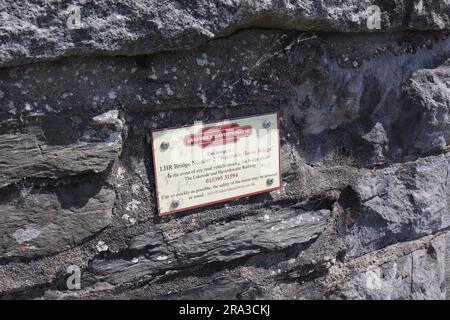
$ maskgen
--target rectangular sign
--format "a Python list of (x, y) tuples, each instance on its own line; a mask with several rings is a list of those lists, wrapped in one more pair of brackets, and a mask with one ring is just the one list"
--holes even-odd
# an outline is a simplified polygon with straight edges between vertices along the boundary
[(281, 185), (281, 169), (278, 114), (274, 113), (242, 118), (232, 119), (211, 123), (198, 122), (191, 126), (169, 129), (156, 130), (152, 132), (153, 158), (159, 215), (164, 215), (248, 196), (280, 189)]

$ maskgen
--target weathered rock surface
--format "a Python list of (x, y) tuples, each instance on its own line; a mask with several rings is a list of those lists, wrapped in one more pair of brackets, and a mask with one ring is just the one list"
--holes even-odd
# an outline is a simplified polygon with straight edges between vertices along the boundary
[(359, 201), (358, 216), (355, 220), (355, 224), (351, 232), (356, 244), (349, 253), (349, 257), (379, 249), (389, 244), (415, 239), (448, 228), (450, 224), (450, 218), (448, 213), (450, 200), (448, 187), (449, 179), (448, 172), (450, 164), (448, 158), (444, 156), (421, 159), (412, 163), (407, 163), (373, 171), (359, 178), (355, 190)]
[(130, 249), (145, 249), (145, 255), (139, 255), (130, 260), (117, 259), (110, 261), (96, 261), (93, 266), (95, 277), (99, 280), (115, 284), (142, 280), (147, 276), (158, 273), (164, 270), (183, 268), (190, 266), (215, 262), (226, 262), (263, 252), (279, 250), (295, 245), (306, 243), (318, 237), (323, 231), (329, 211), (325, 210), (314, 212), (300, 212), (290, 209), (247, 218), (208, 226), (204, 229), (170, 237), (159, 234), (148, 234), (140, 235), (131, 241)]
[(404, 147), (404, 152), (412, 154), (428, 154), (442, 151), (448, 148), (447, 146), (450, 141), (449, 121), (448, 116), (450, 105), (450, 59), (442, 65), (434, 69), (421, 70), (414, 74), (412, 78), (406, 84), (404, 90), (404, 105), (402, 112), (406, 115), (402, 120), (400, 126), (404, 133), (402, 140)]
[[(324, 1), (320, 0), (296, 1), (273, 0), (267, 1), (217, 1), (197, 0), (186, 3), (172, 0), (158, 1), (151, 0), (91, 1), (87, 0), (61, 1), (57, 0), (14, 2), (2, 0), (0, 4), (2, 11), (0, 29), (0, 65), (8, 65), (81, 54), (135, 55), (152, 53), (165, 50), (190, 49), (211, 39), (227, 35), (238, 29), (261, 27), (265, 28), (318, 31), (351, 32), (372, 31), (379, 26), (384, 31), (409, 30), (442, 30), (450, 26), (449, 14), (450, 4), (443, 1), (397, 0), (387, 3), (374, 0), (354, 1)], [(372, 22), (374, 11), (379, 10), (380, 23)], [(372, 5), (378, 5), (377, 10), (373, 9)]]
[(34, 257), (46, 255), (66, 250), (78, 244), (85, 239), (94, 235), (110, 224), (112, 220), (112, 209), (114, 205), (115, 197), (114, 191), (106, 189), (98, 182), (87, 182), (78, 183), (74, 185), (54, 187), (46, 189), (26, 188), (0, 195), (0, 232), (1, 236), (0, 249), (0, 258), (23, 257)]
[(436, 300), (445, 299), (445, 243), (447, 237), (444, 233), (438, 236), (428, 236), (415, 241), (397, 244), (361, 257), (347, 264), (332, 267), (325, 281), (332, 288), (331, 292), (336, 291), (336, 295), (331, 294), (332, 298), (347, 299), (373, 299), (380, 300), (413, 299), (421, 300), (428, 299)]
[[(95, 118), (88, 123), (84, 123), (80, 117), (74, 115), (70, 117), (58, 115), (41, 116), (43, 115), (30, 116), (21, 124), (26, 128), (18, 132), (14, 130), (19, 125), (14, 121), (8, 121), (2, 122), (4, 134), (0, 134), (0, 170), (2, 174), (0, 178), (0, 188), (27, 178), (55, 178), (92, 172), (98, 173), (104, 171), (110, 163), (119, 156), (122, 145), (121, 131), (122, 125), (121, 121), (117, 118), (117, 111), (110, 111), (116, 115), (108, 121), (115, 127), (110, 128), (103, 118)], [(6, 127), (13, 128), (9, 131)]]
[[(10, 1), (0, 0), (0, 298), (45, 298), (244, 299), (444, 299), (446, 292), (445, 270), (449, 270), (445, 239), (449, 225), (449, 115), (450, 3), (436, 0), (354, 1), (349, 0), (267, 1), (126, 1)], [(158, 218), (149, 130), (250, 115), (268, 112), (280, 113), (283, 190)], [(66, 281), (70, 264), (81, 267), (82, 290), (68, 290)], [(380, 6), (379, 30), (376, 19), (373, 5)]]

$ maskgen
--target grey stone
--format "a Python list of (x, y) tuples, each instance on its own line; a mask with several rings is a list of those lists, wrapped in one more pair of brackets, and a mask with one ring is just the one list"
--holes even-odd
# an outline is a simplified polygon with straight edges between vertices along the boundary
[(447, 149), (450, 142), (450, 122), (449, 118), (450, 106), (450, 59), (447, 62), (434, 69), (426, 69), (417, 71), (406, 84), (403, 90), (403, 106), (402, 113), (404, 114), (399, 125), (402, 131), (403, 152), (411, 154), (428, 154), (441, 151)]
[[(93, 127), (84, 126), (78, 122), (74, 123), (72, 117), (62, 116), (37, 116), (32, 118), (39, 119), (39, 123), (27, 124), (26, 132), (16, 132), (10, 121), (0, 122), (0, 126), (11, 127), (3, 129), (7, 132), (0, 134), (0, 172), (0, 188), (27, 178), (57, 178), (91, 172), (99, 173), (105, 170), (109, 164), (119, 156), (122, 149), (121, 126), (115, 130), (109, 129), (105, 122), (102, 123), (94, 118), (94, 122), (101, 124)], [(115, 120), (121, 125), (121, 121), (116, 116)]]
[[(403, 35), (397, 33), (388, 37), (381, 34), (339, 36), (324, 34), (315, 35), (297, 32), (247, 30), (226, 38), (215, 40), (213, 45), (208, 45), (186, 52), (170, 52), (135, 58), (106, 57), (62, 60), (57, 65), (53, 63), (34, 64), (16, 68), (6, 68), (0, 75), (0, 90), (7, 92), (1, 103), (0, 116), (6, 120), (14, 119), (20, 114), (28, 114), (24, 107), (31, 102), (35, 112), (46, 112), (46, 106), (51, 106), (56, 112), (65, 114), (72, 110), (80, 109), (88, 113), (99, 113), (96, 109), (109, 110), (126, 109), (128, 118), (134, 113), (160, 111), (162, 116), (152, 115), (151, 125), (164, 126), (168, 119), (172, 119), (170, 126), (187, 119), (180, 110), (188, 109), (192, 112), (208, 109), (236, 110), (246, 106), (248, 113), (261, 112), (269, 107), (281, 109), (285, 119), (293, 118), (300, 129), (304, 139), (311, 137), (311, 147), (303, 157), (321, 158), (323, 153), (329, 153), (326, 145), (318, 144), (315, 136), (353, 124), (368, 128), (360, 134), (365, 136), (379, 121), (389, 137), (392, 125), (398, 118), (402, 85), (416, 70), (425, 68), (450, 51), (450, 40), (444, 37), (436, 41), (436, 46), (432, 48), (425, 47), (436, 40), (428, 34), (422, 35), (409, 44), (402, 44)], [(395, 153), (399, 146), (393, 139), (389, 139), (389, 152)], [(361, 60), (361, 67), (356, 69), (345, 60)], [(330, 148), (335, 148), (338, 142), (330, 139)], [(52, 87), (51, 92), (41, 90), (43, 85)], [(284, 48), (291, 46), (284, 56), (280, 54)], [(198, 59), (208, 61), (205, 65), (198, 65)], [(58, 86), (53, 85), (56, 79), (61, 79)], [(295, 127), (288, 126), (293, 135)], [(338, 133), (335, 140), (343, 140)], [(413, 56), (409, 58), (410, 50), (414, 50)], [(116, 98), (110, 99), (111, 90)], [(265, 63), (257, 63), (261, 57)], [(14, 109), (17, 115), (9, 113)]]
[(25, 188), (9, 195), (0, 197), (0, 258), (23, 257), (36, 257), (59, 252), (70, 248), (78, 244), (85, 239), (94, 235), (109, 225), (112, 221), (112, 209), (114, 205), (115, 197), (114, 191), (102, 187), (100, 183), (87, 181), (71, 185), (52, 188), (41, 189), (30, 187), (29, 189)]
[[(449, 3), (442, 1), (335, 1), (221, 1), (102, 1), (23, 1), (19, 3), (0, 0), (0, 298), (127, 299), (227, 298), (304, 299), (342, 298), (443, 299), (442, 271), (445, 267), (439, 238), (449, 225), (448, 156), (448, 113)], [(157, 216), (149, 130), (265, 113), (280, 112), (283, 190), (162, 217)], [(82, 290), (65, 291), (66, 269), (72, 264), (82, 267)], [(380, 29), (371, 29), (366, 22), (373, 17), (372, 4), (380, 5)], [(367, 287), (368, 280), (382, 285), (375, 291)], [(77, 9), (69, 5), (80, 7), (80, 26), (76, 18)]]
[(387, 134), (382, 124), (378, 122), (374, 125), (374, 126), (371, 131), (366, 134), (362, 136), (362, 138), (369, 142), (374, 143), (372, 144), (384, 145), (388, 143), (388, 139)]
[[(166, 237), (157, 247), (153, 240), (160, 237), (156, 235), (147, 235), (149, 247), (144, 256), (140, 256), (138, 264), (125, 259), (105, 260), (95, 260), (93, 264), (93, 278), (97, 281), (104, 281), (115, 284), (152, 278), (152, 275), (160, 273), (165, 270), (215, 262), (225, 262), (259, 253), (280, 250), (298, 244), (304, 244), (317, 238), (324, 229), (329, 210), (323, 210), (312, 212), (303, 212), (290, 209), (240, 220), (236, 220), (225, 223), (210, 225), (204, 229), (174, 236), (170, 238)], [(130, 245), (131, 249), (140, 249), (148, 243), (143, 243), (143, 236), (137, 236)]]
[(183, 264), (198, 263), (209, 263), (215, 261), (229, 261), (249, 255), (261, 252), (279, 250), (297, 244), (305, 243), (318, 237), (323, 231), (329, 211), (325, 210), (314, 212), (297, 212), (296, 210), (288, 209), (248, 219), (231, 221), (220, 225), (212, 225), (203, 230), (186, 234), (169, 241), (170, 246), (174, 249), (178, 257)]
[(28, 0), (20, 3), (13, 3), (2, 0), (0, 6), (2, 10), (0, 30), (0, 39), (4, 39), (0, 48), (0, 65), (9, 65), (34, 61), (53, 59), (64, 56), (93, 54), (124, 55), (150, 54), (159, 51), (192, 48), (211, 39), (226, 35), (239, 29), (255, 27), (301, 30), (347, 32), (365, 32), (378, 31), (378, 23), (370, 23), (375, 17), (371, 5), (380, 5), (380, 31), (411, 30), (441, 30), (449, 27), (449, 4), (441, 1), (432, 1), (424, 2), (421, 8), (412, 1), (402, 0), (391, 1), (388, 5), (375, 0), (353, 1), (284, 1), (272, 0), (263, 2), (253, 1), (216, 1), (198, 0), (182, 3), (171, 0), (160, 1), (152, 0), (143, 0), (139, 1), (123, 0), (114, 2), (77, 0), (69, 2), (53, 0), (38, 2)]
[(349, 256), (358, 256), (369, 251), (379, 249), (387, 245), (402, 241), (410, 240), (434, 233), (450, 226), (448, 216), (449, 193), (447, 189), (448, 181), (449, 159), (445, 156), (440, 156), (421, 159), (415, 162), (395, 165), (385, 169), (381, 169), (369, 172), (359, 178), (355, 187), (360, 203), (359, 216), (355, 219), (355, 223), (352, 229), (350, 238), (354, 241), (354, 245), (349, 252)]
[(450, 298), (450, 237), (449, 233), (447, 233), (446, 246), (446, 251), (445, 258), (446, 256), (445, 267), (445, 276), (446, 286), (445, 286), (447, 290), (446, 293), (446, 299), (449, 300)]
[(141, 250), (145, 248), (155, 247), (160, 245), (165, 241), (161, 232), (148, 232), (137, 236), (133, 238), (129, 246), (129, 249), (134, 250)]
[(427, 238), (416, 241), (416, 245), (411, 245), (412, 249), (407, 248), (410, 244), (399, 245), (386, 248), (382, 254), (375, 252), (354, 261), (348, 266), (340, 266), (332, 270), (330, 277), (335, 277), (339, 274), (344, 275), (333, 290), (329, 298), (348, 299), (357, 299), (394, 300), (402, 299), (423, 300), (440, 300), (445, 299), (446, 292), (445, 285), (445, 265), (446, 256), (445, 235), (434, 238)]
[(215, 279), (209, 284), (203, 285), (196, 287), (183, 291), (170, 294), (164, 297), (164, 299), (185, 300), (187, 299), (192, 300), (234, 300), (242, 298), (243, 293), (250, 290), (250, 286), (249, 282), (239, 278), (218, 278), (220, 279)]

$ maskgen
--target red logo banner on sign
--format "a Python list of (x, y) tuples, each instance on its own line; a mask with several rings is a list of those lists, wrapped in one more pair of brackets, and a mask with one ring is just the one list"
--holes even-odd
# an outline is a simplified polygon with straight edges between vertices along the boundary
[(202, 129), (199, 134), (192, 134), (185, 137), (184, 141), (185, 145), (190, 146), (198, 145), (203, 148), (238, 142), (239, 139), (243, 137), (249, 137), (252, 133), (252, 126), (248, 125), (242, 126), (237, 125), (239, 124), (230, 124), (226, 125), (207, 128)]

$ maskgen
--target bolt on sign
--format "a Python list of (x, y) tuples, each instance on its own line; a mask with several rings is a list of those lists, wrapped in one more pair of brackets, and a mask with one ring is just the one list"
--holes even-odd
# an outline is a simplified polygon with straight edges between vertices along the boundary
[(281, 167), (278, 113), (268, 114), (225, 120), (218, 122), (208, 123), (198, 122), (191, 126), (167, 129), (152, 130), (153, 163), (156, 183), (157, 202), (159, 214), (164, 215), (257, 194), (281, 189)]

